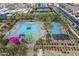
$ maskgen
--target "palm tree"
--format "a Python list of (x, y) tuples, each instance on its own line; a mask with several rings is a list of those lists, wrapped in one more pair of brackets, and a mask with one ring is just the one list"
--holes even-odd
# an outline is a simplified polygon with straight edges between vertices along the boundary
[(26, 51), (27, 49), (25, 44), (24, 44), (20, 46), (19, 47), (19, 51), (21, 55), (25, 55), (26, 53)]
[(21, 44), (23, 45), (15, 45), (8, 48), (9, 52), (8, 53), (12, 56), (16, 56), (17, 55), (22, 56), (23, 54), (23, 57), (26, 53), (26, 51), (27, 49), (25, 44)]
[(1, 34), (0, 37), (0, 48), (2, 44), (2, 38), (3, 38)]
[(60, 3), (62, 4), (59, 4), (60, 7), (65, 8), (64, 4)]

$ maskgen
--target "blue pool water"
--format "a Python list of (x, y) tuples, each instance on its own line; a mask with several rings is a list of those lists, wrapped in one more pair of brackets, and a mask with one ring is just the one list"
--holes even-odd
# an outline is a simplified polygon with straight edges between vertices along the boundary
[(14, 32), (12, 32), (14, 33), (10, 32), (13, 33), (8, 36), (20, 36), (18, 35), (22, 34), (28, 39), (30, 37), (37, 37), (37, 38), (41, 36), (42, 35), (41, 30), (41, 23), (37, 22), (31, 22), (33, 23), (28, 24), (30, 23), (18, 23), (16, 26), (16, 28)]
[[(15, 36), (19, 37), (20, 34), (22, 34), (27, 38), (25, 39), (29, 39), (29, 37), (38, 39), (39, 38), (41, 37), (46, 33), (42, 32), (41, 31), (42, 23), (40, 22), (33, 22), (29, 23), (17, 23), (15, 27), (17, 28), (14, 28), (6, 34), (8, 38), (13, 37), (11, 36)], [(53, 36), (54, 39), (59, 40), (64, 40), (69, 39), (69, 38), (66, 32), (63, 28), (59, 22), (53, 22), (52, 25), (51, 32)]]
[(53, 22), (52, 25), (52, 30), (51, 30), (53, 38), (56, 40), (69, 40), (69, 37), (66, 32), (62, 26), (59, 22)]
[(58, 22), (53, 22), (52, 25), (52, 31), (51, 29), (52, 33), (53, 34), (65, 34), (62, 27), (61, 28), (61, 24)]

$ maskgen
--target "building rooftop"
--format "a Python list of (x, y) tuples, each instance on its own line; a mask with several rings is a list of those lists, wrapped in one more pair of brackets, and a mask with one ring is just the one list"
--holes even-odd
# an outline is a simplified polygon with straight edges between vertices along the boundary
[(65, 5), (65, 7), (71, 10), (72, 11), (74, 12), (72, 13), (79, 13), (79, 6), (77, 5)]
[(49, 7), (37, 7), (36, 10), (38, 12), (46, 12), (50, 11)]
[(0, 20), (3, 20), (7, 18), (7, 15), (6, 17), (7, 14), (0, 14)]

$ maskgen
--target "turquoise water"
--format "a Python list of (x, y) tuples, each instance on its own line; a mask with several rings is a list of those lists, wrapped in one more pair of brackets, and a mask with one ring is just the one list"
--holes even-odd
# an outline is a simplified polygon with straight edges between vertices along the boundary
[[(16, 27), (16, 29), (14, 29), (14, 31), (13, 30), (12, 31), (10, 31), (11, 33), (10, 34), (9, 33), (7, 33), (7, 36), (10, 37), (10, 36), (19, 36), (20, 34), (23, 34), (26, 37), (27, 40), (29, 37), (32, 37), (32, 38), (35, 37), (38, 38), (44, 35), (44, 33), (41, 32), (41, 28), (42, 27), (40, 22), (31, 22), (31, 23), (19, 23), (15, 26)], [(63, 30), (63, 28), (59, 22), (54, 22), (52, 24), (51, 32), (52, 34), (65, 34), (65, 31)], [(8, 35), (9, 34), (9, 35)]]
[(51, 29), (52, 33), (53, 34), (65, 34), (61, 25), (59, 22), (53, 22), (52, 25), (52, 31)]
[(16, 26), (15, 32), (12, 33), (11, 31), (12, 35), (9, 36), (20, 36), (18, 35), (23, 34), (26, 38), (27, 39), (30, 37), (37, 37), (38, 38), (42, 35), (41, 30), (41, 23), (39, 22), (34, 22), (30, 23), (18, 23)]

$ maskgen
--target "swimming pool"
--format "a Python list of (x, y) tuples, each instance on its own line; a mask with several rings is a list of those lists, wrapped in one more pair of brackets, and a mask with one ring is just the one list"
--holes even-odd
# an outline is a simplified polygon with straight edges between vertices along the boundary
[(15, 26), (16, 28), (15, 29), (10, 31), (11, 32), (6, 34), (10, 37), (15, 36), (20, 36), (18, 35), (23, 34), (26, 38), (27, 39), (30, 37), (34, 38), (38, 38), (44, 35), (43, 34), (41, 31), (42, 24), (39, 22), (29, 22), (25, 23), (19, 23), (16, 25)]
[(53, 22), (52, 25), (51, 32), (54, 39), (59, 40), (69, 40), (69, 36), (67, 34), (65, 30), (59, 22)]
[(65, 32), (63, 28), (59, 22), (53, 22), (52, 25), (52, 34), (65, 34)]

